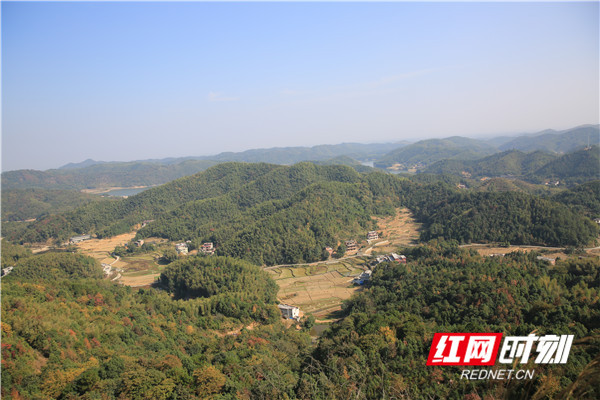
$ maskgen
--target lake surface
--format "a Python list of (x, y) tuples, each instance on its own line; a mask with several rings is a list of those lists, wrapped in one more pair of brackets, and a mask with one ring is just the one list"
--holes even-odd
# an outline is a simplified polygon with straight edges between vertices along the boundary
[(140, 193), (148, 189), (150, 189), (150, 187), (145, 187), (143, 188), (130, 188), (116, 189), (101, 193), (100, 194), (100, 195), (117, 197), (132, 196), (136, 194)]

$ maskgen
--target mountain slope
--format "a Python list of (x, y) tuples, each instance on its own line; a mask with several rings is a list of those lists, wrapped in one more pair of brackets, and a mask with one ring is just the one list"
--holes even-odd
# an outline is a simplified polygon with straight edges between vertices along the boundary
[(381, 168), (386, 168), (394, 166), (394, 164), (401, 164), (400, 169), (408, 169), (409, 165), (417, 164), (428, 165), (440, 160), (452, 158), (455, 159), (475, 159), (496, 152), (496, 148), (483, 141), (461, 137), (453, 137), (444, 139), (433, 139), (425, 140), (391, 151), (375, 162), (375, 166)]
[(547, 152), (565, 153), (570, 152), (588, 145), (600, 144), (600, 125), (587, 125), (562, 131), (555, 131), (549, 130), (533, 136), (522, 136), (503, 144), (499, 146), (499, 150), (509, 150), (513, 149), (528, 152), (539, 150)]
[(529, 153), (525, 153), (515, 150), (510, 150), (476, 160), (445, 160), (439, 161), (427, 168), (424, 172), (437, 174), (446, 173), (460, 175), (464, 172), (476, 177), (487, 176), (520, 176), (530, 174), (557, 157), (550, 154), (539, 151)]

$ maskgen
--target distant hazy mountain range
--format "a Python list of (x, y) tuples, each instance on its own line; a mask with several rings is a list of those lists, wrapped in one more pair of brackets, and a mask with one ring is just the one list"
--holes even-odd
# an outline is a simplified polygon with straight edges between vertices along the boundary
[[(456, 137), (423, 140), (415, 143), (403, 142), (376, 144), (347, 143), (335, 145), (322, 145), (311, 147), (292, 147), (249, 150), (237, 153), (227, 152), (211, 156), (157, 159), (128, 162), (105, 162), (88, 159), (80, 163), (70, 163), (58, 169), (44, 171), (28, 170), (11, 171), (2, 173), (2, 186), (3, 190), (18, 188), (75, 189), (114, 187), (149, 186), (161, 184), (202, 171), (218, 163), (230, 161), (247, 162), (265, 162), (277, 164), (292, 164), (303, 161), (312, 161), (321, 164), (340, 164), (349, 165), (358, 170), (366, 169), (358, 161), (370, 160), (378, 168), (401, 171), (420, 171), (454, 173), (468, 172), (489, 175), (495, 170), (496, 176), (507, 175), (528, 175), (543, 167), (559, 154), (568, 153), (585, 147), (589, 144), (599, 144), (600, 125), (586, 125), (563, 131), (546, 130), (535, 134), (516, 137), (502, 137), (486, 140)], [(539, 170), (542, 174), (559, 175), (552, 166)], [(593, 158), (588, 161), (592, 167), (582, 166), (586, 173), (594, 173)], [(563, 160), (567, 164), (574, 168), (573, 161), (569, 163)], [(523, 154), (538, 151), (532, 155)]]

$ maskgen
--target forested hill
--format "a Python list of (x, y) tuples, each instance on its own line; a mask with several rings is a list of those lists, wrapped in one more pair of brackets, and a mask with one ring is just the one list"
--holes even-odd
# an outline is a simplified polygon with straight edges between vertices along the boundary
[(464, 160), (448, 159), (437, 162), (425, 169), (424, 173), (437, 174), (445, 173), (460, 176), (468, 176), (472, 178), (510, 176), (536, 183), (541, 183), (558, 180), (568, 184), (575, 184), (596, 179), (600, 176), (600, 147), (595, 145), (568, 153), (560, 156), (539, 151), (527, 153), (516, 150), (510, 150), (475, 160)]
[(188, 160), (173, 164), (166, 164), (150, 162), (105, 163), (92, 165), (82, 168), (76, 168), (54, 169), (46, 171), (28, 170), (21, 170), (2, 172), (2, 190), (22, 188), (61, 189), (68, 189), (79, 190), (89, 188), (125, 187), (142, 186), (151, 186), (165, 183), (181, 177), (191, 175), (204, 170), (216, 164), (216, 161), (204, 160)]
[(114, 200), (96, 195), (88, 194), (73, 190), (43, 189), (13, 189), (9, 190), (2, 190), (1, 196), (2, 210), (2, 221), (21, 221), (38, 218), (44, 215), (64, 212), (78, 207), (88, 203), (100, 201), (110, 201)]
[(489, 177), (508, 176), (521, 176), (530, 174), (550, 162), (554, 160), (557, 156), (539, 151), (530, 153), (526, 153), (516, 150), (511, 150), (499, 153), (476, 160), (455, 160), (451, 159), (439, 161), (426, 168), (425, 173), (439, 174), (444, 173), (459, 175), (467, 173), (474, 177), (491, 176)]
[(408, 207), (425, 226), (422, 235), (424, 239), (442, 237), (463, 242), (480, 242), (509, 241), (514, 244), (536, 244), (582, 246), (593, 242), (599, 229), (590, 219), (570, 210), (568, 206), (528, 194), (459, 192), (454, 186), (435, 180), (423, 183), (376, 171), (361, 174), (347, 166), (321, 166), (310, 163), (301, 163), (290, 166), (266, 164), (223, 163), (196, 175), (180, 179), (122, 200), (85, 205), (73, 211), (44, 218), (29, 225), (24, 233), (3, 232), (10, 241), (35, 242), (53, 238), (63, 241), (75, 233), (90, 233), (102, 237), (130, 231), (132, 227), (146, 220), (154, 220), (138, 231), (138, 238), (156, 236), (175, 241), (214, 242), (219, 255), (232, 256), (261, 264), (293, 263), (315, 261), (322, 257), (324, 246), (336, 247), (344, 239), (363, 239), (366, 232), (375, 228), (372, 216), (391, 215), (396, 207)]
[(526, 152), (530, 152), (538, 150), (554, 153), (564, 153), (571, 152), (588, 145), (598, 145), (600, 136), (600, 125), (586, 125), (560, 131), (551, 130), (542, 132), (535, 135), (520, 136), (499, 146), (499, 150), (509, 150), (514, 149)]
[(356, 159), (373, 159), (379, 157), (392, 149), (404, 146), (407, 142), (371, 144), (345, 143), (333, 145), (322, 145), (310, 147), (290, 147), (263, 149), (254, 149), (241, 152), (226, 152), (211, 156), (189, 157), (158, 159), (124, 162), (104, 162), (89, 160), (79, 163), (70, 163), (60, 168), (45, 171), (27, 170), (2, 172), (2, 189), (29, 188), (56, 189), (77, 189), (119, 187), (146, 186), (160, 185), (179, 178), (195, 174), (219, 163), (228, 162), (263, 162), (286, 165), (307, 161), (334, 163), (327, 161), (339, 157), (344, 157), (344, 164), (352, 163), (358, 168)]
[(423, 140), (391, 151), (375, 162), (375, 166), (381, 168), (391, 167), (395, 164), (402, 164), (406, 170), (411, 164), (417, 164), (428, 165), (444, 159), (475, 159), (498, 152), (495, 147), (483, 141), (462, 137), (452, 137), (444, 139), (433, 139)]

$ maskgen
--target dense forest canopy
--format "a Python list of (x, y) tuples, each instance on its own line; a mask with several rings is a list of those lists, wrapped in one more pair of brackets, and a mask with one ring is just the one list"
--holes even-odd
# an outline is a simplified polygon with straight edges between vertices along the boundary
[[(589, 218), (591, 214), (571, 210), (569, 202), (560, 197), (543, 198), (527, 193), (482, 193), (457, 189), (451, 176), (419, 174), (410, 178), (374, 171), (360, 173), (347, 166), (303, 163), (287, 166), (262, 164), (224, 163), (192, 176), (180, 179), (123, 200), (88, 204), (69, 212), (49, 216), (18, 229), (7, 229), (4, 234), (10, 241), (37, 242), (52, 239), (64, 242), (70, 235), (90, 233), (102, 237), (128, 232), (143, 220), (155, 220), (137, 232), (138, 239), (156, 236), (175, 241), (214, 242), (219, 255), (232, 256), (261, 264), (297, 263), (320, 260), (324, 247), (336, 247), (339, 242), (349, 239), (359, 239), (375, 227), (371, 217), (391, 215), (397, 207), (408, 207), (425, 227), (421, 237), (425, 240), (438, 237), (465, 242), (503, 242), (560, 246), (591, 246), (599, 229)], [(593, 206), (600, 196), (592, 189), (583, 201)]]
[(2, 190), (2, 221), (22, 221), (30, 219), (36, 219), (46, 215), (60, 213), (68, 211), (92, 202), (114, 200), (95, 195), (88, 194), (73, 190), (25, 189), (9, 189), (7, 190)]
[[(283, 326), (274, 303), (275, 283), (258, 268), (237, 259), (196, 257), (170, 264), (160, 280), (176, 297), (158, 288), (137, 290), (116, 285), (92, 275), (73, 276), (72, 271), (87, 271), (92, 262), (84, 256), (54, 253), (25, 257), (27, 268), (48, 264), (54, 268), (40, 268), (39, 274), (12, 274), (3, 279), (2, 320), (2, 397), (9, 399), (32, 398), (79, 399), (240, 399), (289, 399), (473, 398), (563, 398), (568, 391), (574, 398), (597, 399), (600, 381), (593, 374), (593, 361), (600, 353), (600, 264), (597, 258), (576, 258), (560, 261), (554, 267), (537, 258), (538, 253), (514, 253), (501, 258), (486, 258), (458, 247), (456, 242), (433, 241), (426, 245), (398, 250), (408, 256), (409, 264), (383, 263), (376, 268), (370, 285), (345, 303), (341, 320), (331, 325), (314, 347), (307, 332)], [(434, 332), (497, 332), (505, 335), (525, 335), (533, 331), (540, 334), (572, 334), (576, 337), (567, 364), (522, 366), (536, 371), (533, 379), (524, 381), (460, 380), (460, 367), (429, 367), (425, 365)]]
[[(597, 398), (600, 394), (600, 379), (586, 381), (583, 371), (594, 374), (593, 358), (597, 362), (600, 352), (600, 310), (597, 305), (600, 294), (600, 264), (597, 259), (566, 261), (553, 268), (543, 261), (537, 260), (536, 254), (513, 253), (502, 258), (485, 258), (457, 247), (456, 243), (434, 242), (403, 251), (411, 261), (407, 265), (393, 263), (379, 266), (374, 273), (371, 286), (345, 303), (345, 317), (326, 332), (306, 364), (298, 386), (298, 394), (303, 398), (445, 398), (449, 399), (480, 398), (499, 398), (522, 399), (545, 395), (549, 398), (563, 398), (568, 389), (572, 390), (573, 398)], [(533, 380), (504, 382), (459, 380), (461, 367), (429, 367), (425, 365), (434, 332), (501, 332), (505, 335), (552, 334), (574, 334), (579, 339), (571, 351), (569, 362), (564, 365), (527, 365), (537, 373)]]

